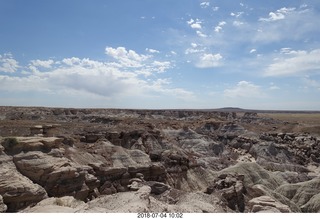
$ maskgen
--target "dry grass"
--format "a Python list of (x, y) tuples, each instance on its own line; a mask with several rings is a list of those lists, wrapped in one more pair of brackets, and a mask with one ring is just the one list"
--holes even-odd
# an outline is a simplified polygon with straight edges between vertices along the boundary
[(313, 126), (316, 125), (320, 125), (320, 113), (265, 113), (261, 114), (258, 114), (262, 117), (267, 117), (284, 121), (292, 123), (298, 123), (300, 124)]
[(258, 116), (271, 118), (279, 120), (286, 122), (288, 122), (288, 124), (280, 128), (282, 131), (287, 132), (298, 132), (315, 134), (320, 136), (320, 113), (263, 113)]

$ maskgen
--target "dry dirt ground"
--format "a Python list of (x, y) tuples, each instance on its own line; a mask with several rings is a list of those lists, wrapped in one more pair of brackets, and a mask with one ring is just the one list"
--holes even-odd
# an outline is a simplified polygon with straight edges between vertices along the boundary
[(0, 107), (0, 212), (320, 212), (320, 112), (276, 112), (248, 111), (239, 109), (217, 110), (145, 110), (101, 109), (80, 109), (25, 107)]

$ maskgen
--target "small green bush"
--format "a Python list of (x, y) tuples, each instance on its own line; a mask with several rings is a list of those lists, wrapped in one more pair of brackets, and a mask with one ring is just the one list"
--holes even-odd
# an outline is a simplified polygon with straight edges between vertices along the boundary
[(10, 138), (5, 138), (3, 142), (2, 143), (3, 146), (7, 149), (11, 149), (15, 147), (18, 143), (18, 140), (17, 139), (13, 137), (8, 137)]

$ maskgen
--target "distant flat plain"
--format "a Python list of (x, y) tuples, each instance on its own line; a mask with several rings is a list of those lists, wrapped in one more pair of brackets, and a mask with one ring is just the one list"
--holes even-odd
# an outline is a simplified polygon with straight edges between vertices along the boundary
[(289, 112), (279, 113), (280, 112), (276, 112), (274, 113), (259, 113), (260, 118), (261, 117), (265, 117), (283, 121), (287, 122), (291, 124), (291, 129), (294, 132), (303, 132), (316, 134), (320, 136), (320, 112), (310, 112), (312, 113), (306, 112), (297, 112), (293, 113)]

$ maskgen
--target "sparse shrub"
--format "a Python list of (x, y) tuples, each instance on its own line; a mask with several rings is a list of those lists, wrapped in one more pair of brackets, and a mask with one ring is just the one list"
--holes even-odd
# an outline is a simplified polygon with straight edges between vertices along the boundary
[(64, 203), (62, 199), (58, 198), (55, 199), (55, 204), (59, 206), (64, 206)]
[(6, 148), (4, 149), (12, 149), (17, 145), (18, 145), (19, 142), (18, 141), (15, 137), (7, 137), (9, 138), (5, 138), (3, 142), (2, 141), (2, 145)]

